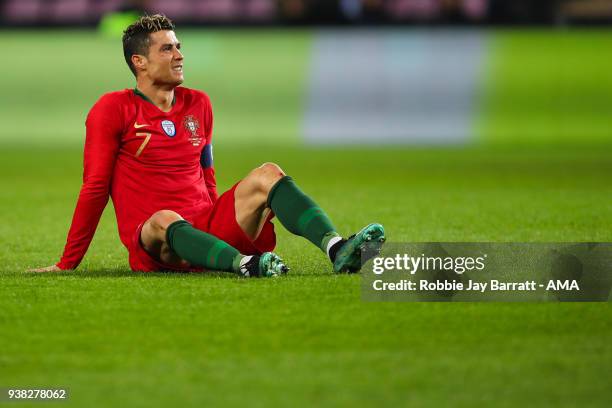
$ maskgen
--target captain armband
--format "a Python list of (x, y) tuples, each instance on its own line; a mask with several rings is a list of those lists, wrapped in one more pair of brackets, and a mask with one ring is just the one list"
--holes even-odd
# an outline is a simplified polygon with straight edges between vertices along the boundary
[(211, 144), (207, 144), (206, 146), (205, 144), (203, 151), (202, 150), (200, 161), (202, 168), (208, 168), (213, 167), (213, 149)]

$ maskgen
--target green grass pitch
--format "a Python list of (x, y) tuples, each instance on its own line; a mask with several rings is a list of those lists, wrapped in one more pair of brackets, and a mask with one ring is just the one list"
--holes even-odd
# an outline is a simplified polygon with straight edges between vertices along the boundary
[[(2, 177), (0, 239), (0, 387), (69, 387), (71, 394), (68, 406), (310, 406), (314, 405), (355, 406), (608, 406), (611, 398), (612, 330), (609, 304), (362, 303), (359, 276), (334, 275), (323, 255), (302, 239), (288, 235), (278, 224), (278, 252), (293, 269), (285, 279), (239, 279), (227, 274), (142, 274), (129, 271), (126, 252), (119, 242), (112, 207), (108, 206), (86, 259), (77, 272), (48, 275), (25, 275), (24, 268), (52, 264), (61, 252), (80, 185), (82, 123), (88, 107), (106, 90), (132, 86), (117, 44), (84, 32), (44, 34), (7, 32), (2, 34), (19, 70), (4, 68), (0, 81), (6, 97), (0, 98), (0, 173)], [(186, 33), (183, 38), (194, 73), (186, 85), (207, 89), (215, 102), (217, 123), (215, 159), (220, 189), (224, 190), (262, 161), (276, 161), (330, 213), (341, 233), (352, 233), (370, 220), (385, 223), (390, 241), (612, 241), (612, 163), (610, 136), (601, 118), (585, 120), (592, 112), (568, 116), (563, 95), (548, 99), (547, 114), (520, 106), (520, 123), (510, 121), (505, 98), (521, 96), (507, 82), (516, 71), (496, 67), (512, 53), (515, 65), (534, 56), (523, 34), (499, 33), (482, 116), (476, 119), (482, 144), (462, 148), (322, 149), (301, 146), (298, 137), (300, 103), (310, 37), (308, 32), (250, 34), (248, 42), (239, 32)], [(573, 43), (588, 72), (600, 70), (601, 55), (592, 51), (592, 41), (577, 41), (585, 35), (605, 43), (607, 34), (577, 33)], [(557, 145), (549, 132), (528, 134), (526, 120), (543, 127), (543, 118), (571, 122)], [(535, 49), (543, 43), (566, 54), (568, 34), (532, 33)], [(531, 70), (524, 74), (552, 93), (554, 75)], [(245, 54), (257, 65), (249, 71), (239, 64)], [(581, 89), (594, 96), (594, 85), (584, 78)], [(260, 106), (249, 108), (253, 95), (264, 95)], [(34, 62), (47, 61), (48, 69), (39, 74)], [(252, 56), (265, 49), (268, 63)], [(544, 96), (532, 100), (536, 110)], [(599, 95), (610, 95), (608, 84)]]

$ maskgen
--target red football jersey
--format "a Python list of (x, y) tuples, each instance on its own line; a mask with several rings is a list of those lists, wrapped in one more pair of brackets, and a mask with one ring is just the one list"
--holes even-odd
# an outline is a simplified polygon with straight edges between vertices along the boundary
[(210, 100), (205, 93), (182, 87), (176, 87), (174, 104), (170, 112), (163, 112), (138, 91), (129, 89), (104, 95), (93, 107), (87, 116), (83, 183), (75, 210), (63, 255), (57, 266), (63, 269), (73, 269), (78, 266), (85, 254), (93, 237), (102, 213), (110, 196), (113, 201), (121, 241), (127, 247), (137, 227), (157, 211), (163, 209), (173, 210), (192, 222), (194, 217), (212, 207), (217, 197), (211, 145), (213, 118)]

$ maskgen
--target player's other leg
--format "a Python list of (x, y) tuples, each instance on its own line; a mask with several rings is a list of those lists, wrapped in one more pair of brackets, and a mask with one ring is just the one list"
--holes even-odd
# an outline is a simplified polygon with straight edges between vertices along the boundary
[(203, 267), (207, 269), (233, 272), (243, 276), (262, 276), (271, 277), (286, 272), (287, 268), (279, 257), (271, 253), (266, 253), (260, 256), (247, 256), (240, 254), (238, 250), (212, 235), (195, 228), (177, 213), (170, 210), (161, 210), (152, 215), (143, 225), (140, 236), (141, 245), (149, 255), (165, 265), (181, 270), (193, 266)]
[(273, 163), (266, 163), (254, 170), (236, 186), (235, 200), (236, 219), (243, 231), (253, 240), (257, 238), (270, 210), (272, 210), (281, 223), (288, 231), (306, 238), (328, 255), (334, 266), (335, 272), (357, 272), (362, 266), (362, 251), (369, 242), (375, 243), (367, 253), (368, 257), (375, 254), (385, 240), (384, 229), (380, 224), (371, 224), (347, 239), (343, 239), (337, 232), (331, 221), (324, 211), (294, 183), (293, 179), (285, 174), (279, 166)]

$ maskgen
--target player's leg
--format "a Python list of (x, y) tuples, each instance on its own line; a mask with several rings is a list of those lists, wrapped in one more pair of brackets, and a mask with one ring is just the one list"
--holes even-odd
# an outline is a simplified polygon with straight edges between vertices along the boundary
[(169, 210), (161, 210), (152, 215), (143, 225), (140, 238), (143, 248), (154, 258), (169, 266), (183, 269), (187, 266), (192, 265), (214, 270), (218, 270), (237, 273), (246, 276), (275, 276), (286, 271), (286, 268), (279, 257), (271, 253), (264, 254), (260, 257), (241, 255), (239, 251), (223, 241), (209, 234), (195, 228), (177, 213)]
[(346, 241), (336, 231), (331, 221), (324, 211), (294, 183), (291, 177), (287, 176), (279, 166), (273, 163), (266, 163), (251, 172), (247, 177), (238, 184), (235, 193), (235, 205), (237, 222), (246, 234), (252, 239), (256, 238), (266, 218), (268, 209), (272, 209), (281, 223), (288, 231), (304, 237), (314, 244), (327, 254), (333, 263), (335, 272), (346, 271), (354, 272), (361, 268), (361, 250), (367, 242), (384, 242), (384, 228), (379, 224), (370, 224)]
[(243, 230), (251, 239), (256, 239), (268, 212), (271, 208), (283, 226), (292, 233), (304, 237), (327, 253), (329, 243), (339, 242), (341, 238), (329, 218), (319, 206), (309, 197), (301, 191), (289, 176), (277, 165), (273, 163), (266, 163), (252, 171), (236, 186), (235, 197), (236, 220)]
[(249, 238), (254, 241), (258, 236), (271, 209), (266, 205), (269, 192), (272, 188), (285, 174), (279, 166), (273, 163), (265, 163), (253, 170), (236, 186), (234, 197), (234, 204), (237, 223)]

